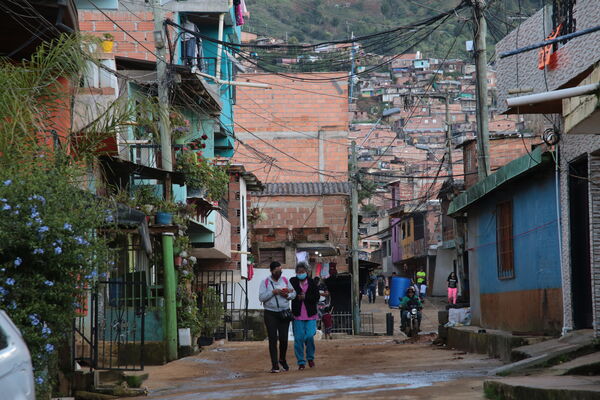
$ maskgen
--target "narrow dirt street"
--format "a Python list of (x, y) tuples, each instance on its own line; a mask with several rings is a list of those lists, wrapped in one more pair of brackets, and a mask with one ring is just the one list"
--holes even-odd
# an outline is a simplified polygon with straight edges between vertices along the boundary
[[(146, 368), (151, 377), (146, 383), (150, 391), (149, 399), (180, 400), (241, 399), (261, 399), (282, 398), (309, 400), (336, 398), (343, 399), (470, 399), (483, 398), (482, 382), (487, 371), (499, 365), (498, 361), (479, 355), (466, 354), (431, 345), (432, 335), (423, 335), (418, 343), (404, 343), (404, 336), (396, 335), (392, 337), (382, 336), (339, 339), (317, 342), (316, 368), (299, 371), (295, 365), (291, 341), (288, 354), (291, 371), (277, 374), (268, 374), (269, 366), (267, 342), (235, 342), (215, 344), (197, 355), (176, 361), (164, 366)], [(381, 304), (363, 307), (375, 311), (377, 321), (389, 310)], [(437, 308), (430, 303), (426, 311), (432, 317)]]

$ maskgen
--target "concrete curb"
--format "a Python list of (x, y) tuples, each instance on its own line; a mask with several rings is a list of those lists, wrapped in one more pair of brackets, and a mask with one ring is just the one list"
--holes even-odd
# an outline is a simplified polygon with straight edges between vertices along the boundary
[(500, 381), (494, 380), (484, 382), (484, 391), (486, 398), (490, 399), (515, 400), (580, 400), (593, 400), (598, 399), (599, 391), (589, 390), (543, 388), (539, 388), (526, 386), (514, 385)]

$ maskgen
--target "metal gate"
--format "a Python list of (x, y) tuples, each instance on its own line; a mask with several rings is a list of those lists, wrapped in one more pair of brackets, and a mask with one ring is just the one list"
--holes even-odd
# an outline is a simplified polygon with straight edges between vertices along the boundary
[(145, 282), (118, 278), (113, 280), (97, 282), (92, 290), (86, 291), (85, 298), (81, 299), (85, 304), (74, 323), (73, 336), (73, 361), (91, 369), (132, 371), (144, 369), (144, 353), (145, 311), (147, 304), (147, 287)]
[[(353, 317), (351, 313), (332, 313), (333, 324), (332, 333), (344, 333), (349, 335), (353, 335)], [(374, 328), (373, 313), (361, 313), (360, 316), (361, 321), (360, 324), (361, 335), (374, 335)]]
[(229, 326), (233, 319), (233, 314), (235, 293), (234, 270), (217, 270), (209, 271), (200, 271), (197, 275), (197, 285), (196, 290), (200, 292), (207, 288), (213, 288), (217, 294), (224, 307), (224, 311), (223, 326), (216, 332), (215, 339), (224, 338), (228, 337)]

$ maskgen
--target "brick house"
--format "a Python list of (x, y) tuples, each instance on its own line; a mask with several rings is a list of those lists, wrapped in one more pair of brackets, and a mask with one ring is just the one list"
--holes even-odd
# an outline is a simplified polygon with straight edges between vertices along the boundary
[[(552, 33), (560, 36), (598, 26), (600, 3), (592, 0), (554, 2), (523, 22), (518, 28), (497, 44), (498, 103), (504, 112), (511, 114), (544, 114), (554, 124), (549, 133), (560, 133), (560, 140), (555, 147), (560, 164), (555, 175), (559, 182), (558, 199), (546, 199), (559, 202), (560, 244), (562, 279), (563, 333), (578, 329), (594, 328), (596, 336), (600, 335), (600, 239), (600, 217), (596, 211), (600, 198), (597, 184), (600, 159), (597, 153), (600, 149), (599, 131), (597, 121), (599, 114), (596, 94), (585, 89), (590, 84), (597, 94), (597, 84), (600, 80), (600, 31), (590, 33), (531, 51), (521, 51), (516, 54), (503, 57), (503, 53), (542, 42)], [(577, 96), (560, 89), (576, 88), (580, 90)]]
[(278, 261), (288, 268), (293, 268), (297, 261), (296, 252), (310, 252), (309, 260), (313, 267), (318, 263), (335, 262), (339, 273), (348, 272), (347, 256), (350, 246), (349, 242), (350, 222), (348, 203), (349, 199), (350, 187), (348, 183), (324, 183), (314, 182), (312, 183), (266, 183), (264, 191), (252, 194), (252, 205), (261, 209), (265, 216), (264, 220), (255, 222), (253, 226), (252, 248), (259, 268), (267, 268), (271, 261)]
[(254, 172), (261, 181), (272, 183), (347, 181), (348, 165), (348, 147), (347, 143), (349, 119), (348, 106), (348, 86), (346, 80), (322, 81), (301, 81), (301, 79), (322, 78), (338, 78), (341, 73), (320, 73), (316, 74), (293, 74), (299, 80), (291, 80), (274, 74), (239, 74), (238, 79), (242, 81), (247, 80), (271, 85), (271, 89), (267, 90), (248, 87), (238, 87), (235, 108), (237, 129), (236, 134), (241, 141), (274, 160), (272, 168), (262, 160), (247, 147), (241, 146), (235, 157), (236, 161), (248, 166), (262, 167)]

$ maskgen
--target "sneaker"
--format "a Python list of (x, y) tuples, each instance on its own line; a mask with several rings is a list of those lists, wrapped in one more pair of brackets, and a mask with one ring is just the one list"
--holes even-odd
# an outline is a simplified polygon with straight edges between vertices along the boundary
[(285, 371), (289, 371), (289, 367), (286, 361), (284, 360), (280, 360), (279, 363), (283, 369)]
[(314, 368), (315, 367), (315, 363), (314, 360), (308, 360), (308, 364), (310, 368)]
[(299, 365), (298, 369), (300, 370), (304, 370), (305, 369), (305, 365), (304, 364), (300, 364), (302, 365)]
[(271, 373), (279, 373), (281, 372), (279, 368), (272, 368), (270, 372)]

